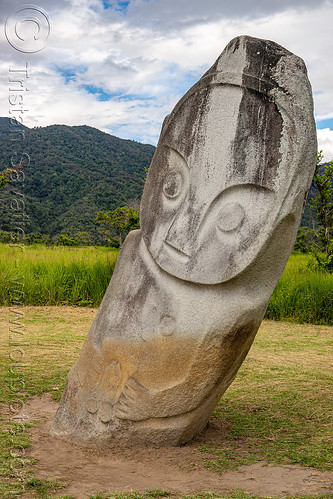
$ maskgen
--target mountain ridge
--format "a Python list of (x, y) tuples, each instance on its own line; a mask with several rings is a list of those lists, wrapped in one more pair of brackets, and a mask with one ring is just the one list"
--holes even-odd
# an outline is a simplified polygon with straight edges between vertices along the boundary
[[(22, 192), (26, 201), (26, 210), (31, 223), (28, 232), (39, 232), (52, 236), (62, 233), (73, 234), (82, 231), (92, 234), (96, 232), (95, 220), (98, 211), (108, 211), (130, 203), (138, 204), (141, 198), (146, 172), (155, 150), (154, 146), (116, 137), (86, 125), (71, 126), (58, 124), (33, 128), (23, 127), (25, 138), (20, 142), (18, 151), (17, 144), (10, 140), (8, 118), (0, 118), (0, 151), (2, 162), (1, 170), (10, 167), (10, 160), (15, 149), (18, 159), (22, 153), (30, 156), (30, 164), (24, 169), (26, 178)], [(0, 230), (10, 231), (12, 213), (10, 207), (10, 186), (0, 192), (0, 199), (2, 215), (0, 222)]]

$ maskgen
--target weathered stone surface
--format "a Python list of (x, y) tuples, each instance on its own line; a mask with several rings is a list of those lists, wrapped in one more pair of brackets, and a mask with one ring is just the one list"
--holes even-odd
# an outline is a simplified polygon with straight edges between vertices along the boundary
[(130, 233), (120, 254), (113, 277), (86, 340), (79, 358), (69, 374), (66, 386), (53, 426), (53, 434), (87, 444), (180, 444), (190, 439), (204, 427), (217, 402), (234, 378), (252, 343), (272, 293), (285, 266), (294, 242), (305, 198), (314, 170), (317, 149), (311, 89), (303, 61), (273, 42), (242, 36), (231, 41), (211, 69), (187, 92), (164, 122), (159, 143), (148, 174), (141, 205), (141, 230)]

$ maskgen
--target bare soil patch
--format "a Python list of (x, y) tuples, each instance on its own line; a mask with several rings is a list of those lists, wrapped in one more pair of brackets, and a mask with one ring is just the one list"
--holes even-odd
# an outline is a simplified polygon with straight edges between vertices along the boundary
[[(328, 497), (333, 493), (333, 472), (295, 466), (274, 466), (258, 463), (248, 466), (241, 466), (238, 471), (226, 471), (221, 475), (204, 467), (204, 459), (197, 446), (220, 440), (223, 429), (218, 419), (212, 417), (210, 424), (195, 441), (182, 447), (142, 448), (121, 449), (116, 447), (107, 450), (89, 449), (83, 448), (52, 437), (49, 432), (51, 423), (59, 403), (52, 401), (50, 394), (43, 394), (42, 398), (34, 397), (26, 405), (23, 413), (31, 419), (39, 419), (41, 424), (31, 429), (31, 446), (26, 455), (37, 460), (33, 472), (37, 478), (55, 478), (68, 484), (65, 488), (61, 490), (61, 495), (67, 494), (79, 499), (87, 499), (90, 494), (118, 492), (145, 491), (151, 489), (158, 489), (172, 491), (173, 495), (205, 492), (230, 493), (238, 488), (257, 496), (266, 496), (285, 497), (289, 495), (324, 494)], [(32, 496), (27, 492), (23, 497), (27, 498)]]

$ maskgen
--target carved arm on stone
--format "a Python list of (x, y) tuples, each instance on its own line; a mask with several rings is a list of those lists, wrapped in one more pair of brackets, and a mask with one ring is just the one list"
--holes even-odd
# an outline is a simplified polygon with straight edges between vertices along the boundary
[[(232, 331), (228, 335), (212, 338), (212, 335), (207, 335), (200, 347), (199, 352), (194, 359), (190, 367), (186, 378), (177, 384), (168, 388), (160, 390), (150, 390), (141, 384), (133, 377), (129, 378), (115, 406), (115, 416), (121, 419), (126, 419), (136, 421), (143, 420), (154, 417), (163, 418), (177, 415), (192, 411), (202, 404), (211, 394), (214, 389), (223, 382), (221, 388), (222, 394), (234, 378), (237, 371), (251, 345), (257, 329), (250, 323)], [(243, 348), (235, 353), (235, 343), (243, 343)], [(178, 404), (181, 399), (182, 403)]]

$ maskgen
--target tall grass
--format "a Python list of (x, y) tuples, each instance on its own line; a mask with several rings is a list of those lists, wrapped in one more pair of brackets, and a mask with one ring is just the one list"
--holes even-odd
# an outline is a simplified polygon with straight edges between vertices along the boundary
[(22, 248), (6, 245), (0, 245), (0, 263), (1, 267), (0, 282), (0, 304), (8, 305), (16, 301), (21, 301), (26, 305), (56, 305), (99, 306), (112, 275), (118, 255), (118, 250), (100, 247), (83, 247), (79, 248), (65, 247), (26, 246)]
[[(0, 305), (8, 305), (14, 301), (20, 301), (20, 295), (25, 305), (54, 305), (99, 306), (111, 278), (118, 254), (118, 250), (102, 247), (63, 247), (25, 246), (22, 250), (18, 247), (0, 244)], [(309, 255), (293, 253), (290, 258), (285, 270), (275, 290), (266, 313), (266, 318), (277, 320), (289, 320), (300, 323), (333, 324), (333, 275), (316, 270)]]
[(276, 320), (292, 320), (293, 322), (304, 323), (324, 324), (333, 325), (333, 274), (317, 270), (311, 256), (297, 253), (293, 253), (290, 257), (284, 272), (274, 292), (266, 313), (266, 318)]

